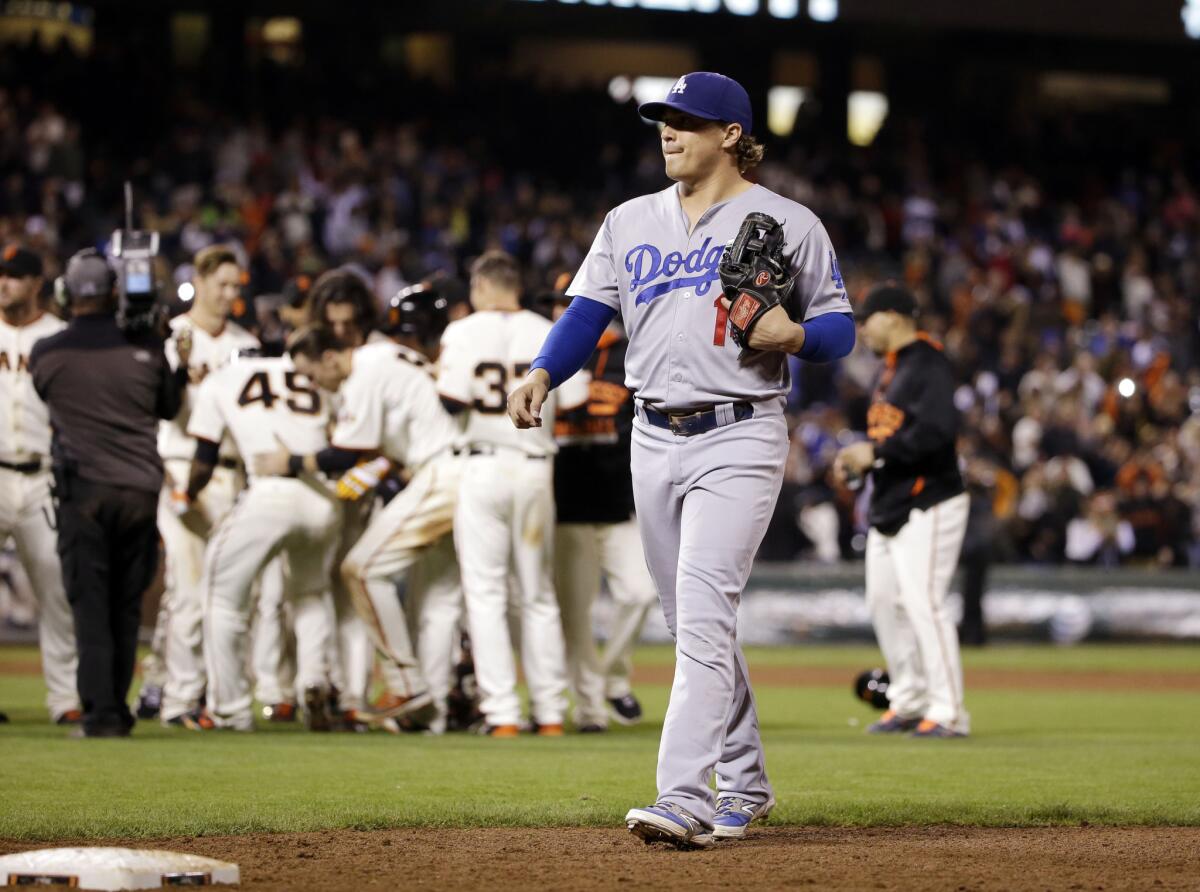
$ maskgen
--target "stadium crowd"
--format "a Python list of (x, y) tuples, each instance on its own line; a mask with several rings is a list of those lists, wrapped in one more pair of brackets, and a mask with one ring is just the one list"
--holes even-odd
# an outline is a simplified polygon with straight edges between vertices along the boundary
[[(897, 113), (869, 149), (849, 151), (822, 139), (771, 140), (757, 177), (763, 184), (814, 209), (832, 235), (852, 296), (884, 277), (900, 278), (919, 296), (923, 326), (941, 341), (959, 373), (963, 456), (976, 507), (968, 540), (998, 559), (1027, 562), (1200, 566), (1200, 204), (1182, 146), (1167, 145), (1136, 168), (1110, 157), (1083, 162), (1092, 142), (1085, 121), (1024, 122), (1018, 146), (943, 141)], [(44, 257), (49, 282), (76, 248), (103, 241), (120, 223), (120, 183), (132, 170), (140, 226), (161, 231), (166, 277), (180, 302), (193, 273), (186, 260), (208, 244), (233, 241), (242, 247), (247, 273), (241, 319), (268, 339), (279, 324), (275, 299), (294, 279), (345, 264), (367, 277), (381, 306), (404, 285), (433, 276), (462, 277), (471, 259), (488, 247), (503, 248), (522, 263), (527, 296), (544, 292), (584, 257), (605, 209), (630, 196), (665, 186), (657, 141), (637, 126), (634, 112), (599, 90), (525, 89), (530, 119), (556, 122), (546, 140), (513, 135), (510, 114), (488, 99), (512, 87), (495, 83), (468, 98), (422, 83), (410, 111), (403, 100), (368, 117), (359, 103), (349, 112), (229, 117), (198, 101), (176, 97), (152, 143), (123, 157), (93, 117), (73, 109), (60, 84), (18, 85), (9, 70), (0, 89), (0, 242), (30, 245)], [(853, 494), (834, 490), (827, 475), (836, 447), (862, 430), (877, 361), (863, 347), (833, 367), (797, 365), (791, 408), (794, 446), (778, 514), (761, 556), (837, 560), (861, 552), (861, 522)], [(451, 100), (455, 121), (435, 128), (430, 111)]]

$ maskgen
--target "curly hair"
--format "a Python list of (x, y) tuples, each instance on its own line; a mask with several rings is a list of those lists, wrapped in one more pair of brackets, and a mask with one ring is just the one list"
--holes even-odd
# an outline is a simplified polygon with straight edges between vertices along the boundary
[(739, 172), (744, 173), (761, 162), (765, 152), (765, 147), (757, 141), (753, 135), (743, 133), (734, 147)]

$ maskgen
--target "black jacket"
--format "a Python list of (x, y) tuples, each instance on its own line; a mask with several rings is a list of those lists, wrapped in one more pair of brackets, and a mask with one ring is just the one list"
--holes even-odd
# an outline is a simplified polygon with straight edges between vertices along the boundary
[(155, 493), (162, 487), (163, 468), (157, 447), (159, 420), (173, 418), (179, 411), (187, 382), (186, 366), (173, 373), (164, 354), (162, 339), (151, 335), (123, 333), (110, 313), (74, 317), (65, 329), (36, 343), (30, 354), (30, 368), (35, 389), (48, 406), (53, 435), (52, 452), (56, 467), (87, 481)]
[(888, 357), (868, 413), (868, 435), (875, 443), (876, 464), (871, 473), (873, 486), (868, 523), (887, 535), (895, 534), (906, 522), (912, 509), (925, 509), (965, 491), (957, 462), (956, 445), (960, 418), (954, 403), (955, 383), (952, 370), (939, 345), (921, 333), (915, 341)]

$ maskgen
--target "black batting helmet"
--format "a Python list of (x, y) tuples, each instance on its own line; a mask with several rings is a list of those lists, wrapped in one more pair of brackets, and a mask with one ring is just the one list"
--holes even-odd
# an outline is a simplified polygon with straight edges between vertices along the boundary
[(854, 689), (856, 698), (866, 702), (879, 709), (886, 709), (888, 705), (888, 700), (886, 695), (889, 684), (889, 675), (884, 669), (875, 668), (861, 672), (855, 680)]
[(390, 299), (383, 331), (391, 337), (408, 337), (426, 345), (436, 344), (449, 321), (449, 309), (452, 301), (445, 282), (423, 282), (403, 289)]

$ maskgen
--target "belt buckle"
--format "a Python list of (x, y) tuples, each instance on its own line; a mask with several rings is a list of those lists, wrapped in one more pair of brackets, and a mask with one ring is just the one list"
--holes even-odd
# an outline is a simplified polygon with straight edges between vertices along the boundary
[(669, 415), (667, 416), (670, 429), (675, 435), (691, 436), (691, 423), (697, 419), (703, 414), (699, 412), (694, 413)]

